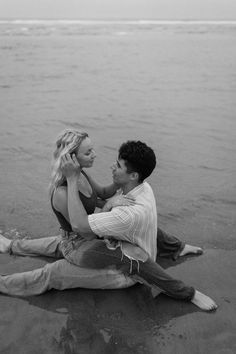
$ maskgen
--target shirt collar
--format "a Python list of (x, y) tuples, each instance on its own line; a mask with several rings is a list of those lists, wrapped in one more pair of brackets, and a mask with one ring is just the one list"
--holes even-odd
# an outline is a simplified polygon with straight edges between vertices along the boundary
[(129, 192), (128, 191), (127, 195), (131, 195), (131, 196), (135, 197), (139, 195), (142, 190), (143, 192), (144, 187), (144, 183), (146, 182), (144, 182), (140, 184), (133, 189)]

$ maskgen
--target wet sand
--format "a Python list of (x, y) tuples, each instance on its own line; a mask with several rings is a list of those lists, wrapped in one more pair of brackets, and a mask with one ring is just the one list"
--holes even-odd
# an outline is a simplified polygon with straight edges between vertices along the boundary
[[(197, 353), (236, 353), (236, 317), (236, 279), (233, 275), (232, 269), (236, 269), (236, 250), (206, 249), (202, 256), (192, 257), (185, 257), (176, 262), (167, 260), (163, 264), (173, 276), (183, 279), (215, 299), (219, 306), (218, 310), (213, 313), (205, 313), (190, 303), (173, 300), (162, 294), (155, 299), (151, 297), (149, 290), (140, 284), (124, 290), (91, 290), (81, 289), (61, 291), (51, 291), (43, 295), (26, 298), (0, 296), (1, 320), (1, 353), (11, 354), (16, 353), (28, 354), (37, 353), (81, 353), (86, 354), (135, 353), (178, 353), (182, 354)], [(43, 265), (50, 260), (36, 258), (1, 255), (0, 260), (2, 274), (29, 270)]]
[[(199, 199), (180, 205), (176, 213), (174, 208), (163, 208), (159, 214), (160, 226), (165, 230), (178, 235), (189, 243), (204, 247), (204, 255), (184, 257), (176, 262), (163, 259), (162, 265), (174, 276), (183, 280), (214, 299), (220, 307), (213, 313), (205, 313), (192, 304), (174, 300), (162, 294), (155, 299), (152, 298), (148, 289), (140, 284), (128, 289), (107, 291), (79, 289), (62, 291), (51, 291), (43, 295), (25, 298), (8, 297), (0, 294), (0, 305), (1, 311), (0, 326), (1, 330), (0, 343), (1, 354), (64, 353), (101, 354), (157, 354), (190, 354), (236, 353), (236, 279), (234, 275), (236, 267), (236, 247), (235, 232), (236, 228), (235, 205), (231, 191), (227, 188), (204, 197), (204, 201)], [(43, 266), (49, 259), (0, 255), (1, 274), (9, 274), (14, 272), (25, 271)], [(43, 236), (52, 235), (55, 230), (54, 220), (46, 218), (46, 212), (44, 208), (41, 216), (39, 212), (37, 225), (42, 220), (52, 232), (44, 232)], [(26, 228), (31, 230), (30, 234), (36, 237), (41, 237), (38, 229), (35, 236), (33, 232), (35, 225), (29, 219)], [(15, 225), (23, 218), (14, 218)], [(9, 238), (14, 236), (9, 233), (5, 233)], [(23, 220), (27, 221), (26, 215)]]

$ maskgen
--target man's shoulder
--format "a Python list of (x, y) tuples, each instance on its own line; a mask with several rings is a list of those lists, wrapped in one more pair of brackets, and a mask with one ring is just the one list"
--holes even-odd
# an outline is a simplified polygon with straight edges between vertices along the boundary
[(149, 199), (154, 200), (155, 198), (154, 193), (152, 188), (148, 182), (143, 182), (142, 186), (139, 190), (135, 197), (138, 199), (142, 199), (143, 198), (144, 200), (148, 200)]
[(153, 193), (153, 190), (150, 184), (146, 181), (143, 182), (144, 190), (145, 191), (152, 193)]

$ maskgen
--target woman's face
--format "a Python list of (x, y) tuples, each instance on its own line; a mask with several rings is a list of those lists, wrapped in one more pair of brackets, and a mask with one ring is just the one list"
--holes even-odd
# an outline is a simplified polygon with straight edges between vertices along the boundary
[(87, 168), (92, 167), (94, 160), (96, 156), (93, 146), (92, 142), (91, 142), (90, 138), (86, 137), (82, 142), (80, 146), (75, 153), (76, 156), (81, 167), (82, 168)]

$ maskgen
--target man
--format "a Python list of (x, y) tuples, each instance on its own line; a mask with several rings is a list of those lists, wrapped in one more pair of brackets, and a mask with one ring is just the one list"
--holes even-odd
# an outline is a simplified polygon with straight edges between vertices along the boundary
[[(68, 208), (71, 224), (74, 231), (84, 238), (94, 237), (94, 247), (88, 248), (84, 254), (78, 251), (71, 254), (71, 262), (80, 266), (75, 268), (64, 264), (65, 260), (56, 262), (52, 265), (48, 265), (41, 269), (30, 272), (0, 278), (0, 292), (15, 295), (28, 295), (37, 294), (51, 288), (62, 289), (76, 287), (101, 288), (109, 288), (99, 272), (111, 260), (110, 266), (114, 266), (114, 257), (118, 256), (116, 266), (128, 275), (148, 285), (158, 286), (169, 295), (181, 299), (188, 300), (204, 310), (213, 310), (217, 307), (213, 300), (181, 282), (170, 277), (161, 267), (154, 263), (157, 252), (156, 246), (157, 224), (156, 208), (154, 196), (151, 188), (145, 180), (152, 172), (156, 164), (155, 153), (145, 143), (132, 141), (122, 145), (119, 151), (119, 157), (116, 164), (113, 168), (113, 180), (121, 189), (124, 195), (132, 195), (137, 200), (133, 207), (121, 207), (115, 208), (105, 213), (93, 214), (88, 216), (77, 192), (77, 182), (80, 169), (76, 158), (66, 155), (63, 161), (63, 172), (67, 179), (68, 189)], [(108, 251), (104, 242), (96, 241), (97, 236), (101, 238), (107, 238), (111, 236), (120, 241), (119, 245), (122, 249), (117, 248), (113, 251)], [(96, 281), (92, 283), (88, 273), (81, 280), (80, 267), (97, 268), (97, 270), (91, 269), (93, 276), (96, 272)], [(140, 270), (132, 271), (132, 259), (140, 261)], [(109, 277), (115, 275), (114, 270), (112, 269), (105, 273)], [(2, 240), (2, 251), (9, 249), (10, 245), (5, 243), (5, 248)], [(131, 243), (140, 247), (130, 247)], [(124, 261), (120, 260), (120, 254), (124, 257)], [(131, 265), (130, 274), (127, 268)], [(31, 253), (23, 247), (27, 254)], [(22, 280), (25, 284), (22, 290)], [(41, 254), (45, 254), (45, 248)], [(18, 250), (18, 254), (23, 252)]]

